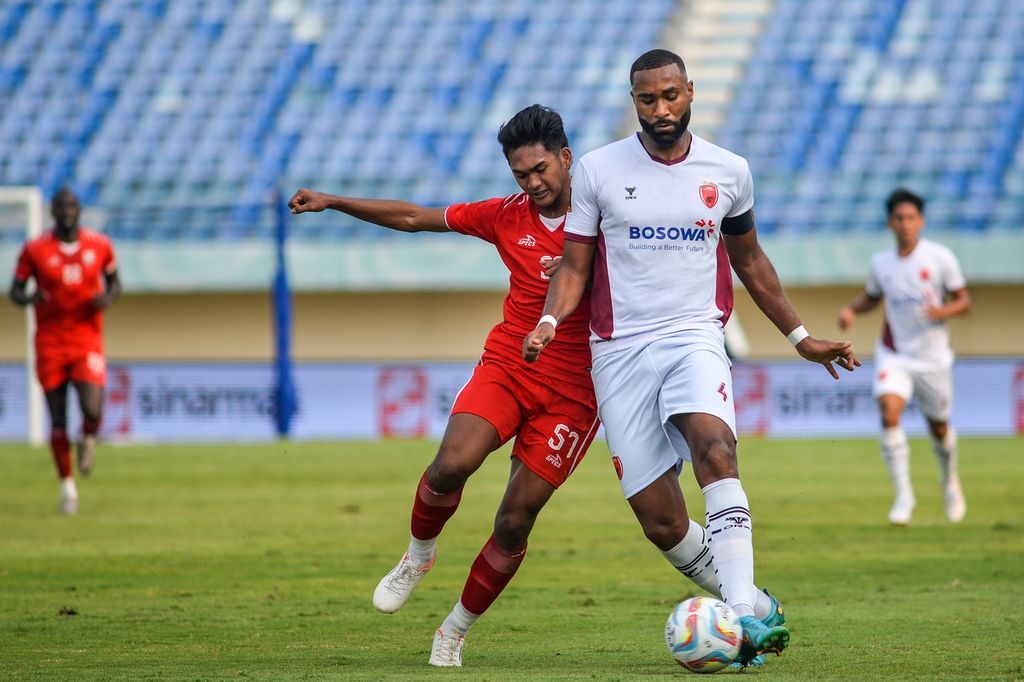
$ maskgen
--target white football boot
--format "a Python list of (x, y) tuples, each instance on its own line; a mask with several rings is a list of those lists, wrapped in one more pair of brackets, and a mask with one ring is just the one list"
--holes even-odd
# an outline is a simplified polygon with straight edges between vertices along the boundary
[(465, 639), (464, 635), (457, 634), (445, 635), (439, 627), (435, 632), (431, 654), (429, 660), (429, 665), (443, 667), (462, 667), (462, 652)]
[(407, 551), (394, 569), (381, 579), (374, 592), (373, 599), (373, 605), (379, 611), (385, 613), (393, 613), (400, 609), (407, 601), (413, 590), (434, 564), (434, 557), (425, 565), (414, 564)]
[(890, 524), (901, 526), (908, 525), (912, 517), (913, 511), (916, 505), (916, 500), (912, 493), (899, 493), (896, 497), (893, 505), (889, 513), (888, 518)]
[(953, 523), (958, 523), (963, 520), (966, 512), (966, 503), (958, 477), (954, 476), (947, 483), (944, 487), (944, 493), (945, 513), (948, 520)]
[(77, 495), (69, 495), (62, 491), (60, 502), (59, 510), (61, 514), (68, 515), (74, 515), (78, 513), (79, 503)]

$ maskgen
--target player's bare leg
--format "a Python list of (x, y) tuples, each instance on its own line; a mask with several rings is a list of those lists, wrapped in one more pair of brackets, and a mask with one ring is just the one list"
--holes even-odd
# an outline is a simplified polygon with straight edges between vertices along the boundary
[(909, 472), (910, 449), (908, 439), (900, 424), (901, 416), (906, 403), (902, 397), (894, 394), (882, 394), (878, 399), (883, 429), (880, 440), (881, 451), (892, 481), (894, 492), (894, 502), (888, 517), (892, 525), (906, 525), (910, 522), (916, 503)]
[(64, 383), (59, 387), (44, 394), (51, 419), (51, 433), (50, 442), (52, 454), (60, 482), (60, 513), (71, 515), (76, 514), (78, 510), (78, 495), (73, 475), (70, 451), (70, 442), (67, 435), (66, 425), (67, 397), (68, 384)]
[(417, 488), (412, 511), (410, 544), (406, 553), (394, 568), (380, 581), (373, 595), (373, 606), (383, 613), (393, 613), (402, 607), (414, 589), (433, 565), (436, 541), (448, 519), (454, 514), (459, 504), (464, 483), (479, 467), (490, 453), (501, 445), (496, 428), (479, 416), (467, 413), (459, 413), (451, 416), (438, 453), (421, 478)]
[(90, 475), (95, 462), (95, 453), (98, 432), (101, 424), (104, 389), (102, 385), (80, 381), (75, 383), (83, 418), (82, 433), (77, 445), (77, 463), (79, 472), (84, 476)]
[(669, 419), (686, 440), (691, 453), (694, 475), (704, 494), (710, 548), (723, 600), (730, 605), (739, 617), (743, 630), (743, 641), (737, 661), (743, 665), (755, 664), (759, 655), (766, 652), (781, 653), (788, 645), (790, 632), (781, 624), (770, 625), (757, 614), (756, 606), (761, 595), (754, 583), (754, 569), (751, 516), (746, 494), (739, 479), (735, 436), (728, 424), (716, 416), (704, 413), (675, 414)]
[[(649, 540), (660, 550), (668, 562), (697, 585), (717, 598), (722, 599), (722, 588), (715, 570), (709, 535), (703, 526), (689, 518), (676, 471), (672, 467), (646, 488), (627, 500)], [(754, 615), (764, 623), (772, 626), (784, 624), (781, 606), (773, 597), (754, 587)]]
[(493, 533), (476, 558), (472, 566), (459, 602), (436, 631), (429, 663), (436, 666), (462, 666), (462, 650), (468, 630), (490, 606), (512, 579), (524, 559), (529, 535), (541, 510), (555, 491), (554, 487), (527, 467), (518, 458), (513, 458), (509, 480), (504, 497), (497, 511)]
[(927, 419), (932, 440), (933, 451), (940, 466), (940, 483), (943, 491), (945, 512), (948, 520), (954, 523), (962, 521), (966, 512), (966, 504), (958, 474), (958, 441), (956, 431), (945, 422)]

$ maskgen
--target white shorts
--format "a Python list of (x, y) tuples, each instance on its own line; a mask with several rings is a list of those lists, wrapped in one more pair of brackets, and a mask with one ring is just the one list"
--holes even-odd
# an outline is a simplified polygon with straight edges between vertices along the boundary
[(876, 358), (877, 365), (873, 388), (873, 396), (877, 398), (886, 394), (895, 395), (908, 402), (913, 397), (922, 413), (931, 420), (943, 422), (948, 421), (951, 415), (953, 393), (951, 368), (924, 370), (920, 370), (908, 367), (906, 362), (898, 355), (893, 353), (879, 353)]
[(704, 413), (719, 417), (729, 426), (735, 438), (736, 430), (730, 363), (719, 337), (706, 333), (696, 332), (659, 339), (594, 357), (592, 373), (600, 417), (624, 494), (627, 499), (645, 488), (672, 467), (681, 472), (683, 461), (690, 461), (690, 451), (681, 433), (667, 420), (675, 414)]

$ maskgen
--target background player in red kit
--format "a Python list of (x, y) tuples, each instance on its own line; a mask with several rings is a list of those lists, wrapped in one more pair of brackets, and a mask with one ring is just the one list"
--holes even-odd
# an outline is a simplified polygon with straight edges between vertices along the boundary
[(521, 357), (521, 338), (535, 327), (543, 308), (549, 277), (556, 269), (562, 249), (564, 218), (570, 206), (570, 170), (572, 158), (560, 116), (552, 110), (536, 104), (519, 112), (499, 130), (498, 138), (511, 170), (523, 192), (506, 197), (442, 208), (428, 208), (405, 202), (346, 198), (300, 189), (289, 202), (293, 213), (333, 209), (379, 225), (404, 232), (459, 232), (493, 243), (511, 274), (502, 320), (488, 335), (481, 360), (456, 399), (438, 454), (422, 476), (413, 503), (410, 547), (399, 563), (379, 584), (372, 599), (376, 608), (388, 614), (397, 611), (433, 564), (436, 539), (458, 506), (464, 483), (490, 453), (515, 436), (509, 481), (495, 520), (494, 531), (473, 563), (459, 603), (436, 631), (429, 663), (441, 666), (460, 666), (465, 633), (508, 584), (524, 558), (529, 534), (541, 508), (582, 459), (598, 428), (596, 406), (589, 371), (589, 308), (585, 302), (559, 325), (558, 349), (548, 348), (536, 376)]
[[(103, 347), (103, 311), (117, 299), (121, 291), (113, 247), (106, 236), (79, 226), (80, 205), (75, 193), (63, 188), (52, 198), (51, 209), (55, 224), (53, 229), (26, 243), (20, 255), (10, 290), (10, 297), (18, 305), (34, 304), (37, 327), (35, 342), (37, 375), (44, 391), (51, 419), (51, 449), (61, 481), (61, 513), (74, 514), (78, 508), (78, 496), (73, 477), (67, 428), (67, 393), (69, 381), (74, 383), (83, 415), (82, 437), (78, 449), (78, 466), (82, 474), (89, 474), (93, 465), (96, 437), (101, 421), (106, 365)], [(27, 289), (29, 279), (35, 279), (35, 291), (30, 294)]]

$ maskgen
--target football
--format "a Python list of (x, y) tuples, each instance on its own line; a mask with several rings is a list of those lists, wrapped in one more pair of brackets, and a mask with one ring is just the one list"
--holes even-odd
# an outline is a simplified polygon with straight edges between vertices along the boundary
[(735, 612), (724, 602), (708, 597), (693, 597), (682, 602), (675, 607), (667, 621), (665, 631), (666, 642), (670, 653), (677, 663), (691, 672), (702, 673), (716, 672), (734, 661), (739, 652), (742, 635), (742, 630)]

